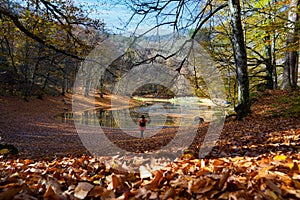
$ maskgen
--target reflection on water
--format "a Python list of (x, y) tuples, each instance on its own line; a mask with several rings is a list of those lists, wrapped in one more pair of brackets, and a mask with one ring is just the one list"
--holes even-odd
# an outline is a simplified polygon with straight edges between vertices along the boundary
[(210, 121), (210, 114), (211, 116), (213, 111), (205, 110), (198, 105), (192, 104), (183, 105), (179, 105), (168, 103), (160, 103), (142, 107), (136, 107), (117, 110), (107, 110), (103, 109), (87, 110), (80, 113), (72, 113), (68, 112), (61, 114), (62, 122), (67, 123), (76, 121), (78, 123), (89, 125), (117, 128), (129, 128), (136, 127), (138, 119), (141, 115), (145, 115), (145, 117), (149, 120), (147, 125), (150, 129), (151, 127), (164, 126), (180, 126), (189, 125), (197, 115), (205, 119), (205, 121)]

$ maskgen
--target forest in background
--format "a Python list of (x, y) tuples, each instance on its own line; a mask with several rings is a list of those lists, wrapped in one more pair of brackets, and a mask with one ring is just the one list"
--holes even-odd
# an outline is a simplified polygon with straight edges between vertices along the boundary
[[(156, 26), (171, 26), (175, 32), (184, 33), (186, 37), (194, 39), (206, 49), (222, 73), (226, 89), (227, 101), (234, 102), (236, 109), (241, 105), (242, 109), (236, 111), (244, 110), (248, 111), (250, 94), (255, 90), (296, 88), (298, 83), (299, 21), (299, 1), (294, 0), (290, 1), (271, 0), (265, 1), (198, 1), (170, 1), (160, 2), (147, 2), (141, 3), (134, 1), (119, 2), (127, 5), (133, 11), (134, 15), (143, 17), (141, 23), (149, 17), (154, 16), (158, 19)], [(111, 34), (111, 30), (106, 30), (105, 25), (102, 21), (89, 17), (93, 7), (78, 6), (75, 2), (70, 0), (64, 1), (33, 0), (23, 1), (1, 0), (0, 13), (0, 22), (1, 30), (0, 41), (1, 45), (0, 54), (0, 73), (1, 95), (17, 95), (26, 98), (33, 95), (41, 98), (45, 94), (60, 94), (71, 93), (75, 78), (81, 63), (91, 51)], [(195, 71), (188, 76), (197, 95), (205, 95), (205, 84), (199, 75), (199, 71)], [(110, 72), (115, 80), (123, 74), (119, 74), (120, 62), (114, 62), (110, 67)], [(128, 57), (121, 61), (130, 69), (136, 66)], [(139, 52), (139, 59), (147, 57), (147, 52)], [(176, 69), (179, 73), (183, 62), (179, 62)], [(86, 91), (88, 96), (90, 83), (86, 83)], [(158, 58), (154, 56), (149, 61)]]

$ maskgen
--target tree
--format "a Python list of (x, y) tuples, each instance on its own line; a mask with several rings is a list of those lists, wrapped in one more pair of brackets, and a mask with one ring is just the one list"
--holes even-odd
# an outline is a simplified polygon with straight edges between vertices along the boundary
[(37, 1), (33, 0), (21, 1), (0, 0), (0, 38), (2, 50), (1, 54), (7, 58), (12, 69), (6, 68), (5, 70), (10, 71), (18, 81), (18, 90), (22, 90), (22, 93), (25, 98), (31, 95), (36, 95), (33, 91), (37, 88), (43, 92), (48, 89), (56, 93), (56, 90), (60, 90), (63, 95), (70, 90), (77, 69), (78, 61), (82, 60), (97, 43), (99, 34), (103, 33), (103, 28), (104, 24), (100, 21), (88, 18), (88, 11), (74, 5), (74, 2), (70, 0), (60, 1), (49, 1), (43, 0)]
[[(54, 24), (60, 25), (56, 27), (63, 33), (67, 35), (71, 38), (70, 42), (76, 44), (78, 48), (78, 46), (83, 46), (88, 47), (80, 38), (76, 32), (77, 27), (81, 26), (85, 27), (86, 31), (89, 31), (89, 27), (91, 27), (98, 30), (102, 29), (103, 24), (98, 20), (93, 20), (87, 17), (83, 10), (75, 6), (73, 1), (63, 0), (65, 1), (53, 1), (41, 0), (37, 1), (33, 0), (28, 0), (24, 2), (20, 3), (14, 1), (6, 0), (0, 0), (0, 14), (6, 17), (11, 20), (16, 27), (28, 37), (42, 44), (48, 48), (71, 57), (82, 60), (83, 59), (74, 48), (71, 52), (65, 50), (64, 46), (60, 46), (52, 42), (53, 34), (46, 35), (42, 33), (37, 33), (32, 30), (28, 26), (27, 22), (33, 20), (34, 20), (34, 25), (37, 30), (46, 24), (48, 27)], [(23, 5), (27, 5), (25, 9)], [(66, 43), (62, 43), (63, 45)]]
[(233, 48), (236, 67), (236, 71), (238, 86), (238, 105), (234, 108), (238, 115), (239, 120), (240, 119), (246, 116), (250, 111), (249, 85), (248, 75), (247, 62), (247, 57), (244, 38), (243, 35), (243, 31), (241, 21), (241, 11), (240, 4), (239, 0), (229, 0), (229, 5), (231, 17), (232, 37), (232, 44)]
[[(146, 19), (150, 16), (155, 17), (159, 23), (154, 27), (169, 25), (174, 27), (174, 30), (179, 31), (188, 29), (195, 25), (195, 30), (192, 35), (192, 39), (195, 38), (198, 33), (209, 19), (213, 17), (218, 12), (230, 4), (230, 11), (232, 22), (231, 24), (232, 28), (232, 42), (235, 61), (238, 89), (238, 104), (235, 109), (240, 119), (247, 115), (250, 111), (249, 86), (247, 67), (247, 59), (241, 22), (241, 13), (240, 2), (233, 0), (234, 1), (229, 0), (228, 4), (223, 1), (215, 1), (215, 5), (212, 1), (199, 1), (195, 2), (187, 1), (159, 1), (138, 3), (138, 1), (130, 1), (134, 9), (135, 15), (143, 15), (142, 21)], [(189, 20), (183, 20), (187, 18)]]
[(288, 20), (287, 24), (288, 32), (286, 45), (287, 49), (287, 51), (285, 55), (285, 62), (283, 75), (283, 79), (281, 87), (283, 89), (292, 88), (296, 88), (297, 86), (298, 73), (299, 57), (299, 32), (298, 34), (299, 28), (299, 13), (298, 15), (299, 9), (298, 9), (300, 2), (299, 0), (291, 0), (288, 15)]
[(259, 88), (277, 89), (277, 80), (276, 59), (275, 48), (279, 49), (276, 45), (279, 34), (275, 34), (277, 33), (279, 27), (275, 20), (280, 4), (276, 4), (277, 0), (273, 1), (260, 1), (258, 2), (248, 1), (245, 6), (244, 9), (246, 13), (244, 18), (245, 30), (245, 34), (247, 38), (246, 43), (246, 47), (249, 53), (248, 54), (249, 80), (255, 82), (258, 83), (254, 85)]

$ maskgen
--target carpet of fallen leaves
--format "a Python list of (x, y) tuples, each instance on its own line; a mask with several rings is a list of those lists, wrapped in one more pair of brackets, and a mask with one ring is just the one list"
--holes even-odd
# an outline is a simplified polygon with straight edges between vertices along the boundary
[[(96, 157), (89, 155), (80, 144), (80, 140), (76, 136), (73, 125), (59, 123), (54, 120), (49, 120), (49, 114), (54, 115), (54, 111), (47, 107), (50, 113), (43, 114), (46, 110), (44, 104), (39, 107), (39, 102), (35, 102), (34, 107), (28, 108), (20, 107), (21, 111), (15, 108), (18, 112), (12, 113), (10, 106), (0, 107), (1, 113), (7, 113), (6, 117), (0, 117), (1, 137), (12, 143), (20, 149), (20, 156), (1, 156), (0, 161), (0, 200), (9, 199), (103, 199), (241, 199), (300, 199), (300, 122), (299, 109), (286, 116), (286, 111), (291, 111), (290, 107), (299, 104), (299, 92), (270, 91), (260, 94), (252, 107), (252, 113), (242, 121), (228, 120), (225, 124), (219, 141), (210, 154), (204, 158), (197, 158), (197, 151), (201, 146), (201, 142), (209, 124), (205, 124), (199, 128), (198, 134), (190, 148), (181, 157), (157, 170), (154, 162), (150, 165), (145, 165), (146, 161), (138, 157), (125, 158), (120, 156), (108, 157)], [(173, 137), (172, 130), (166, 130), (166, 135), (163, 131), (156, 137), (137, 140), (131, 143), (138, 144), (154, 143), (158, 139), (168, 142)], [(122, 133), (118, 136), (114, 135), (112, 140), (122, 146), (135, 146), (128, 141), (123, 142)], [(137, 171), (126, 170), (126, 166), (115, 166), (125, 159), (136, 167)], [(38, 119), (31, 115), (33, 110), (43, 108)], [(281, 100), (295, 97), (295, 102)], [(49, 106), (57, 106), (54, 102)], [(159, 145), (164, 145), (163, 141)], [(280, 101), (276, 100), (281, 97)], [(62, 107), (58, 106), (58, 110)]]

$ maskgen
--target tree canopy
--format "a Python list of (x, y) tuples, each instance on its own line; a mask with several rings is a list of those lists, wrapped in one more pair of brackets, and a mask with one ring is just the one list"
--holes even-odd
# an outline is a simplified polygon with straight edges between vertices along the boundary
[[(246, 99), (246, 104), (242, 106), (244, 110), (249, 110), (249, 99), (252, 91), (258, 90), (297, 87), (298, 79), (298, 59), (299, 41), (298, 30), (299, 24), (298, 15), (299, 11), (298, 7), (299, 1), (272, 0), (264, 1), (221, 1), (217, 0), (201, 1), (175, 1), (171, 0), (163, 1), (145, 1), (125, 0), (114, 3), (125, 5), (134, 12), (128, 23), (135, 23), (136, 31), (146, 23), (148, 28), (145, 33), (156, 28), (167, 28), (199, 42), (209, 53), (215, 64), (222, 73), (227, 95), (227, 100), (233, 102), (237, 108), (242, 103), (242, 99)], [(36, 93), (43, 93), (49, 90), (53, 92), (53, 88), (63, 94), (71, 91), (75, 75), (81, 62), (98, 43), (110, 33), (105, 33), (105, 25), (101, 20), (89, 17), (92, 10), (83, 4), (79, 5), (71, 0), (60, 1), (52, 0), (29, 0), (25, 1), (1, 0), (0, 8), (1, 44), (1, 75), (10, 83), (19, 83), (10, 88), (3, 80), (2, 93), (20, 94), (27, 96)], [(193, 83), (197, 94), (205, 95), (205, 84), (197, 71), (189, 78)], [(244, 62), (242, 70), (238, 70), (239, 62)], [(240, 20), (234, 21), (239, 14)], [(249, 91), (243, 96), (245, 89)], [(147, 59), (150, 61), (158, 57)], [(181, 68), (176, 68), (179, 72)], [(243, 77), (243, 81), (238, 79)], [(244, 53), (239, 52), (241, 49)], [(139, 19), (138, 23), (135, 19)]]

